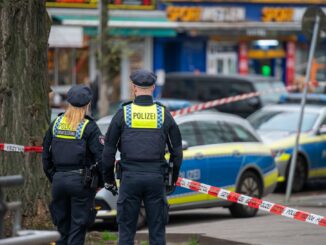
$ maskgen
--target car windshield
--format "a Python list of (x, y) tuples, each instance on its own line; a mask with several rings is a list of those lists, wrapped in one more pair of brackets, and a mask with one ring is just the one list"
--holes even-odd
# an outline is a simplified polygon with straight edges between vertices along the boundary
[[(267, 131), (280, 131), (295, 132), (298, 124), (299, 116), (299, 111), (261, 111), (248, 118), (249, 121), (256, 130)], [(306, 132), (311, 130), (318, 116), (318, 113), (309, 112), (305, 112), (302, 127), (302, 132)]]
[[(264, 92), (272, 90), (270, 89), (284, 88), (284, 91), (280, 91), (280, 92), (284, 92), (285, 90), (284, 84), (282, 82), (278, 81), (269, 81), (265, 80), (267, 81), (260, 81), (253, 84), (258, 92)], [(279, 99), (280, 95), (280, 93), (267, 93), (260, 97), (264, 104), (266, 104), (277, 103)]]

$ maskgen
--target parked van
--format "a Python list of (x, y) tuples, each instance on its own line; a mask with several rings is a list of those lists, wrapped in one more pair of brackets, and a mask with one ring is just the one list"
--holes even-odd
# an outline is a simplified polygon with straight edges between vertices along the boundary
[[(236, 75), (213, 75), (203, 74), (185, 73), (168, 73), (166, 76), (165, 83), (162, 89), (162, 98), (169, 98), (182, 99), (194, 101), (200, 101), (204, 102), (217, 99), (254, 92), (259, 92), (271, 90), (278, 88), (283, 88), (283, 94), (285, 90), (285, 87), (283, 83), (272, 78), (253, 75), (244, 76)], [(236, 114), (245, 118), (266, 104), (273, 104), (278, 102), (280, 93), (271, 92), (271, 93), (257, 97), (241, 101), (219, 106), (217, 108), (219, 111)]]

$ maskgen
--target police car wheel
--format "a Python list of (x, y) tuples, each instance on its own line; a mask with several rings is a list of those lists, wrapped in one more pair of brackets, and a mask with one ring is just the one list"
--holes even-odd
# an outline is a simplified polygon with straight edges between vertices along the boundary
[[(262, 196), (263, 190), (261, 182), (257, 174), (251, 171), (246, 171), (241, 177), (238, 185), (236, 191), (238, 193), (247, 195), (251, 197), (261, 198)], [(242, 218), (253, 217), (257, 214), (258, 209), (251, 208), (247, 206), (242, 205), (233, 203), (229, 208), (230, 212), (233, 217)]]
[[(298, 155), (296, 165), (294, 177), (292, 189), (293, 192), (298, 192), (302, 190), (304, 186), (307, 179), (307, 172), (305, 159), (302, 156)], [(288, 173), (289, 170), (286, 172)], [(288, 168), (289, 169), (289, 165)], [(287, 175), (288, 177), (288, 174)]]

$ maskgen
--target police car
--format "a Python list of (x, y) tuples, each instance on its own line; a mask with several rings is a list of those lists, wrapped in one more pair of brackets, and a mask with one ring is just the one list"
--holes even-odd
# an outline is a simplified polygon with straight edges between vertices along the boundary
[[(292, 104), (294, 99), (297, 95), (289, 97), (290, 104), (272, 105), (264, 107), (249, 117), (248, 120), (256, 130), (265, 143), (269, 145), (275, 158), (278, 167), (279, 173), (278, 181), (281, 186), (286, 184), (290, 162), (295, 142), (295, 134), (297, 130), (300, 110), (300, 104), (296, 103)], [(326, 176), (326, 107), (322, 105), (314, 105), (310, 104), (305, 107), (302, 129), (302, 133), (300, 137), (298, 157), (296, 165), (293, 187), (293, 191), (301, 191), (307, 180)], [(309, 96), (308, 103), (311, 98), (315, 96)], [(282, 100), (286, 98), (284, 96)]]
[[(176, 121), (179, 126), (183, 139), (184, 157), (180, 172), (181, 176), (193, 180), (245, 194), (255, 197), (262, 197), (272, 192), (276, 186), (278, 173), (275, 163), (270, 151), (261, 141), (259, 137), (247, 121), (237, 116), (210, 111), (191, 114), (176, 118)], [(257, 210), (225, 201), (216, 198), (179, 187), (177, 187), (175, 191), (167, 197), (170, 205), (170, 211), (221, 206), (229, 208), (233, 216), (238, 217), (250, 217), (255, 216)], [(110, 192), (103, 189), (96, 195), (96, 201), (99, 211), (97, 217), (99, 221), (106, 221), (116, 215), (116, 205), (117, 197), (113, 197)], [(140, 226), (144, 221), (144, 213), (142, 210), (138, 221)], [(103, 127), (105, 122), (100, 120), (98, 123)], [(108, 127), (109, 122), (107, 122), (104, 128)]]

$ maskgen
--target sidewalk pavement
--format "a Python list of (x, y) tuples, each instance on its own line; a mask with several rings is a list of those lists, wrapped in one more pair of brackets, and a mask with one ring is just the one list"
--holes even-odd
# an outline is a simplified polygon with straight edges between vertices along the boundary
[[(200, 209), (172, 213), (171, 217), (171, 221), (167, 228), (167, 232), (180, 233), (199, 232), (211, 237), (249, 244), (273, 245), (277, 244), (286, 245), (326, 245), (326, 228), (276, 215), (269, 214), (260, 210), (256, 218), (236, 219), (231, 217), (227, 209), (217, 208), (212, 209)], [(326, 216), (326, 194), (317, 195), (313, 192), (308, 193), (294, 194), (290, 200), (290, 204), (285, 206), (293, 207), (301, 210), (324, 216)], [(276, 203), (284, 205), (284, 194), (273, 194), (263, 199)]]

